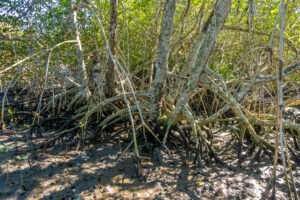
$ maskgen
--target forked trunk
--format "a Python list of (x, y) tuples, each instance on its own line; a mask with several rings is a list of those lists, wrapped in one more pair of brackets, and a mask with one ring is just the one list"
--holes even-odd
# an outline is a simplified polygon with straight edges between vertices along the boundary
[(212, 50), (216, 39), (220, 30), (226, 19), (231, 7), (231, 0), (219, 0), (216, 6), (215, 12), (209, 23), (207, 31), (204, 37), (199, 50), (195, 63), (192, 67), (190, 76), (184, 85), (176, 104), (176, 106), (171, 116), (172, 116), (171, 123), (174, 121), (182, 110), (188, 103), (194, 91), (202, 73), (204, 72), (204, 69), (210, 56)]

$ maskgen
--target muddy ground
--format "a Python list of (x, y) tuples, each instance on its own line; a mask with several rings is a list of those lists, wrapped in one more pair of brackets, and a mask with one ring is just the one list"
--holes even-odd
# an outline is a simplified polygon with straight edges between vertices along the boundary
[[(76, 152), (76, 146), (68, 149), (57, 149), (37, 152), (37, 148), (43, 141), (53, 137), (53, 132), (44, 132), (42, 138), (34, 138), (29, 140), (29, 130), (25, 128), (15, 128), (11, 125), (4, 133), (0, 133), (0, 148), (5, 149), (5, 152), (0, 152), (0, 199), (44, 199), (73, 199), (77, 200), (90, 199), (176, 199), (180, 200), (193, 199), (265, 199), (265, 189), (272, 172), (272, 157), (266, 153), (261, 155), (259, 159), (255, 158), (256, 151), (252, 156), (248, 156), (242, 164), (238, 166), (236, 155), (236, 142), (232, 140), (229, 133), (222, 133), (219, 138), (215, 139), (213, 146), (224, 162), (231, 163), (234, 169), (230, 170), (223, 166), (214, 162), (210, 163), (204, 162), (205, 169), (200, 170), (190, 161), (189, 165), (183, 165), (185, 153), (183, 149), (172, 150), (172, 155), (162, 153), (165, 162), (161, 165), (153, 159), (152, 154), (142, 153), (142, 157), (144, 176), (139, 176), (134, 166), (134, 154), (131, 147), (118, 164), (116, 161), (129, 143), (117, 138), (112, 141), (104, 143), (88, 144)], [(278, 172), (278, 188), (277, 199), (289, 199), (283, 173), (283, 168), (279, 165)], [(300, 191), (300, 166), (295, 164), (293, 166), (297, 189)]]

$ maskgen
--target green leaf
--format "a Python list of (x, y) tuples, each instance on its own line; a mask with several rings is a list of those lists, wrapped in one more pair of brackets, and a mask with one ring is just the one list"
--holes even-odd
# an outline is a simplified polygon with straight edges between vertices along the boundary
[(5, 149), (1, 148), (0, 147), (0, 152), (6, 153), (4, 152), (6, 152)]
[(8, 112), (11, 116), (13, 113), (11, 109), (9, 107)]
[(16, 159), (21, 160), (26, 160), (30, 157), (28, 156), (16, 156)]
[(16, 156), (16, 159), (21, 160), (22, 160), (22, 157), (20, 156)]

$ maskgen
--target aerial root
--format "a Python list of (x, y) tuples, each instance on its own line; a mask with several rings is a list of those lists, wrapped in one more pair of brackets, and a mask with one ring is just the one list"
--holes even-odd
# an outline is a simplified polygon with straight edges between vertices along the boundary
[[(195, 150), (195, 158), (194, 162), (198, 163), (197, 164), (197, 167), (201, 169), (202, 167), (203, 169), (203, 164), (202, 166), (200, 151), (201, 153), (200, 146), (200, 142), (203, 142), (199, 139), (201, 138), (203, 141), (204, 136), (203, 136), (201, 131), (199, 127), (198, 128), (195, 122), (195, 119), (193, 115), (193, 114), (188, 106), (186, 106), (183, 111), (183, 113), (187, 118), (188, 119), (192, 129), (193, 134), (193, 138), (195, 146), (194, 148)], [(200, 138), (198, 138), (198, 136), (199, 134), (200, 136)], [(198, 130), (200, 131), (197, 131)]]
[(186, 149), (190, 149), (190, 146), (189, 141), (184, 132), (183, 128), (179, 125), (178, 126), (177, 124), (176, 129), (180, 135), (184, 144)]
[(72, 136), (72, 135), (76, 133), (76, 131), (75, 130), (79, 128), (77, 127), (76, 127), (66, 130), (55, 133), (54, 137), (49, 140), (45, 140), (42, 144), (39, 145), (38, 149), (44, 149), (44, 152), (46, 148), (47, 148), (52, 144), (54, 144), (61, 139), (67, 135), (65, 134), (71, 133), (71, 138)]
[[(195, 148), (194, 148), (196, 152), (195, 153), (195, 161), (197, 164), (198, 168), (203, 168), (202, 161), (201, 163), (202, 144), (204, 144), (204, 145), (209, 152), (210, 154), (215, 160), (218, 163), (233, 171), (235, 171), (234, 167), (233, 167), (229, 164), (226, 163), (219, 158), (211, 146), (208, 141), (202, 133), (200, 126), (197, 125), (195, 121), (195, 119), (190, 109), (191, 108), (186, 107), (184, 110), (184, 113), (185, 115), (188, 119), (191, 125), (190, 128), (192, 129), (194, 140)], [(200, 138), (197, 137), (200, 136)]]
[(288, 149), (291, 153), (296, 162), (300, 165), (300, 157), (299, 153), (295, 153), (297, 152), (288, 144), (287, 145)]
[[(207, 140), (203, 134), (199, 133), (198, 135), (200, 136), (199, 141), (201, 141), (201, 143), (199, 143), (199, 148), (195, 148), (196, 152), (195, 160), (197, 161), (199, 169), (204, 167), (200, 161), (202, 161), (198, 159), (201, 159), (201, 155), (203, 152), (201, 147), (203, 144), (208, 154), (207, 156), (213, 158), (214, 158), (215, 162), (222, 165), (232, 171), (235, 171), (235, 168), (230, 164), (228, 164), (221, 160), (217, 154), (213, 149), (211, 145), (210, 145), (208, 140)], [(191, 127), (183, 126), (185, 127), (180, 127), (183, 129), (191, 129)], [(190, 157), (190, 153), (188, 151), (186, 157), (186, 158)], [(200, 129), (200, 127), (196, 127), (199, 129)]]
[(234, 167), (230, 164), (228, 164), (221, 160), (212, 148), (210, 144), (207, 142), (205, 142), (205, 144), (208, 148), (210, 152), (210, 153), (217, 163), (221, 164), (222, 165), (232, 171), (236, 171)]

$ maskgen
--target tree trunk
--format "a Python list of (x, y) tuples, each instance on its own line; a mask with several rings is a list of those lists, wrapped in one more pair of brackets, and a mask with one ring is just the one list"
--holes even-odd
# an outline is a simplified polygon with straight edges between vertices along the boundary
[[(154, 55), (156, 55), (159, 43), (159, 26), (162, 10), (163, 4), (162, 0), (160, 0), (159, 7), (156, 15), (155, 24), (155, 38), (154, 51)], [(153, 79), (154, 67), (155, 58), (153, 59), (151, 59), (151, 66), (149, 74), (149, 83), (150, 89), (153, 83)]]
[(83, 57), (82, 46), (78, 29), (77, 22), (77, 14), (78, 10), (75, 8), (73, 3), (72, 0), (70, 0), (70, 13), (72, 25), (73, 38), (77, 41), (76, 48), (76, 54), (80, 72), (84, 74), (82, 75), (85, 77), (79, 77), (82, 78), (82, 86), (85, 90), (87, 94), (87, 98), (88, 97), (91, 95), (88, 87), (88, 77), (85, 63)]
[(176, 106), (171, 116), (172, 116), (171, 123), (174, 121), (182, 110), (188, 103), (194, 91), (202, 73), (204, 72), (204, 69), (210, 56), (212, 50), (216, 39), (220, 30), (226, 19), (231, 7), (231, 0), (219, 0), (217, 4), (215, 12), (208, 26), (208, 28), (200, 47), (196, 61), (194, 65), (191, 70), (191, 74), (185, 84), (177, 101)]
[[(117, 46), (117, 28), (118, 8), (118, 0), (111, 0), (110, 3), (110, 19), (109, 38), (109, 43), (112, 55), (116, 60)], [(107, 96), (110, 97), (114, 96), (115, 94), (114, 90), (116, 82), (116, 72), (115, 72), (113, 60), (110, 57), (108, 64), (108, 71), (106, 75), (107, 90), (106, 93)]]
[(153, 85), (151, 103), (152, 105), (150, 109), (151, 115), (150, 120), (159, 118), (162, 105), (162, 102), (165, 89), (165, 83), (167, 78), (168, 68), (168, 61), (170, 45), (170, 41), (172, 34), (173, 30), (174, 18), (176, 6), (176, 0), (166, 0), (165, 3), (163, 16), (161, 28), (161, 32), (159, 40), (158, 52), (155, 66), (156, 70), (155, 77)]

